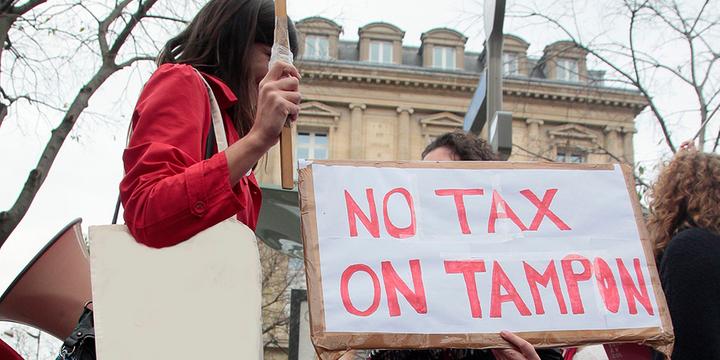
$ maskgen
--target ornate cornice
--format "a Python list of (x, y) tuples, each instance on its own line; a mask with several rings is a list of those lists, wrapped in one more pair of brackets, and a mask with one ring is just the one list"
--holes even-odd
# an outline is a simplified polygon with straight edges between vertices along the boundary
[[(302, 62), (299, 66), (304, 82), (309, 83), (317, 81), (352, 83), (353, 85), (362, 84), (391, 87), (396, 86), (423, 89), (451, 91), (465, 93), (468, 97), (476, 90), (479, 74), (467, 72), (442, 72), (432, 69), (419, 69), (414, 67), (398, 66), (379, 67), (371, 64), (357, 63), (325, 62), (318, 63)], [(646, 100), (636, 92), (622, 89), (617, 89), (531, 78), (505, 78), (504, 82), (503, 95), (551, 101), (583, 103), (592, 105), (630, 108), (639, 113), (647, 104)]]

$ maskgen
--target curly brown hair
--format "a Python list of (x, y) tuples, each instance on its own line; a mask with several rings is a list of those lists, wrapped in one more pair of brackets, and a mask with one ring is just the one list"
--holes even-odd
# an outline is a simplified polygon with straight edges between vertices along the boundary
[(661, 172), (650, 193), (650, 213), (648, 223), (648, 228), (656, 253), (662, 252), (674, 234), (681, 226), (686, 225), (700, 227), (715, 233), (720, 233), (720, 156), (692, 150), (678, 152)]
[(493, 151), (489, 144), (484, 140), (472, 134), (458, 130), (441, 135), (428, 145), (422, 153), (422, 158), (435, 149), (442, 147), (447, 147), (457, 156), (457, 160), (464, 161), (489, 161), (498, 160), (497, 156)]

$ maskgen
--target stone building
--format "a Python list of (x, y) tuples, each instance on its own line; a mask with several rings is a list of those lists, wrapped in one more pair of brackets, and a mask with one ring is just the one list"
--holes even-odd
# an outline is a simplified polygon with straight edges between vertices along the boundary
[[(484, 67), (485, 53), (465, 50), (467, 37), (457, 31), (446, 28), (431, 29), (421, 35), (419, 47), (403, 45), (405, 32), (392, 24), (376, 22), (360, 27), (357, 41), (340, 40), (343, 29), (339, 24), (324, 18), (312, 17), (296, 22), (301, 46), (295, 63), (302, 75), (301, 88), (303, 100), (294, 138), (296, 158), (320, 159), (395, 160), (419, 160), (424, 147), (439, 135), (462, 127), (464, 117)], [(505, 35), (503, 54), (503, 108), (513, 115), (513, 148), (510, 161), (553, 161), (583, 163), (633, 162), (634, 119), (647, 104), (637, 92), (607, 86), (603, 79), (604, 72), (587, 69), (587, 53), (564, 40), (545, 46), (542, 57), (534, 58), (527, 55), (529, 44), (517, 36)], [(264, 184), (280, 184), (278, 152), (275, 148), (257, 173)]]
[[(418, 160), (423, 148), (438, 135), (462, 127), (464, 117), (484, 66), (484, 52), (465, 51), (466, 36), (454, 30), (445, 28), (432, 29), (422, 34), (420, 47), (403, 46), (404, 32), (393, 24), (371, 23), (358, 29), (359, 41), (341, 41), (342, 26), (328, 19), (313, 17), (299, 21), (300, 51), (296, 64), (301, 71), (303, 100), (294, 143), (298, 158), (385, 160)], [(517, 36), (506, 35), (504, 41), (503, 108), (513, 114), (513, 153), (510, 160), (519, 161), (547, 160), (570, 162), (633, 162), (634, 117), (647, 105), (637, 92), (607, 86), (603, 80), (603, 72), (587, 69), (586, 52), (569, 42), (559, 41), (545, 47), (543, 57), (535, 58), (527, 56), (528, 43)], [(279, 166), (265, 166), (259, 175), (267, 183), (279, 183)], [(268, 158), (269, 164), (278, 164), (276, 151)]]

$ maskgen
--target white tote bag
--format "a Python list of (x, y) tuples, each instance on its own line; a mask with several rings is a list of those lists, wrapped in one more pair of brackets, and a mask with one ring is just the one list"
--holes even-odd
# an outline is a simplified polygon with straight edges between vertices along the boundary
[[(154, 249), (136, 242), (125, 225), (91, 226), (89, 232), (92, 289), (97, 353), (99, 360), (139, 360), (262, 359), (261, 269), (256, 238), (251, 230), (233, 217), (214, 226), (177, 245), (161, 249)], [(219, 152), (228, 147), (221, 115), (211, 89), (206, 82), (211, 104), (213, 123)]]

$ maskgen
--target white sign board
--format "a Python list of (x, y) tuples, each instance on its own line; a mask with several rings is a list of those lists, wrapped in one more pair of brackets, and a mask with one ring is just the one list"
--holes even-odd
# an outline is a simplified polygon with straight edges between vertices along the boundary
[(497, 163), (348, 163), (316, 162), (301, 171), (301, 204), (314, 344), (332, 350), (339, 336), (354, 348), (460, 347), (484, 347), (502, 344), (497, 335), (502, 329), (520, 333), (537, 346), (594, 342), (610, 339), (625, 341), (664, 341), (672, 337), (666, 307), (631, 183), (619, 165), (588, 166)]

